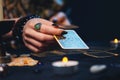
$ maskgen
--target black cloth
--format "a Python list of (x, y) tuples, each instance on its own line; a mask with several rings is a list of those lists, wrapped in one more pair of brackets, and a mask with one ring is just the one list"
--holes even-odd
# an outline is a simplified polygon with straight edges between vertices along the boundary
[(80, 28), (76, 30), (83, 39), (87, 41), (91, 41), (95, 40), (102, 41), (109, 41), (115, 38), (119, 38), (120, 32), (119, 34), (119, 29), (120, 23), (119, 25), (120, 20), (120, 16), (119, 13), (120, 15), (119, 8), (120, 8), (119, 1), (115, 0), (114, 1), (110, 0), (109, 1), (107, 0), (96, 0), (98, 1), (94, 0), (72, 0), (70, 1), (68, 0), (68, 5), (67, 7), (71, 10), (69, 14), (70, 19), (72, 23), (73, 24), (78, 25)]
[[(20, 80), (42, 80), (40, 79), (49, 80), (118, 80), (120, 77), (120, 58), (119, 53), (120, 55), (120, 51), (119, 49), (113, 50), (111, 50), (110, 46), (108, 46), (101, 42), (92, 42), (88, 44), (90, 48), (88, 51), (97, 50), (95, 51), (100, 50), (100, 53), (97, 52), (96, 54), (99, 56), (104, 55), (109, 56), (111, 57), (97, 58), (93, 57), (83, 54), (83, 52), (82, 51), (72, 50), (62, 50), (62, 51), (67, 54), (61, 55), (55, 55), (51, 53), (48, 52), (49, 55), (45, 57), (40, 57), (32, 55), (30, 56), (34, 59), (38, 60), (41, 63), (34, 66), (28, 67), (30, 66), (22, 67), (8, 67), (8, 71), (6, 75), (4, 76), (0, 76), (0, 80), (15, 80), (13, 79)], [(67, 56), (69, 60), (74, 60), (79, 61), (79, 63), (78, 68), (79, 68), (78, 72), (68, 75), (58, 75), (54, 73), (53, 69), (52, 62), (56, 61), (60, 61), (65, 56)], [(99, 64), (106, 65), (107, 67), (104, 71), (97, 73), (94, 74), (90, 72), (90, 67), (93, 65), (101, 65)], [(105, 51), (110, 52), (114, 53), (113, 54), (109, 53), (102, 53)], [(115, 53), (119, 54), (117, 55), (119, 56), (114, 56)], [(24, 54), (24, 52), (21, 49), (21, 53), (22, 51)], [(19, 52), (20, 52), (20, 51), (16, 51), (16, 53)], [(38, 53), (41, 54), (43, 53)], [(108, 49), (109, 47), (109, 51)]]
[[(32, 67), (10, 67), (8, 70), (10, 71), (5, 75), (7, 76), (1, 77), (0, 76), (0, 80), (14, 80), (12, 79), (21, 80), (42, 80), (40, 79), (49, 80), (62, 80), (60, 79), (65, 80), (116, 80), (120, 78), (119, 75), (120, 77), (120, 66), (119, 61), (120, 57), (118, 58), (113, 57), (113, 58), (98, 59), (94, 58), (88, 57), (82, 54), (76, 54), (74, 55), (68, 55), (66, 56), (70, 59), (79, 61), (79, 71), (76, 73), (69, 75), (56, 75), (53, 71), (53, 66), (51, 65), (53, 61), (61, 60), (63, 56), (51, 56), (42, 58), (38, 58), (38, 60), (43, 63), (40, 65), (39, 65)], [(100, 73), (94, 74), (92, 74), (89, 70), (89, 68), (93, 65), (95, 64), (105, 64), (107, 65), (107, 69), (104, 71)], [(111, 64), (113, 65), (115, 66), (111, 66)], [(36, 59), (35, 56), (34, 58)]]

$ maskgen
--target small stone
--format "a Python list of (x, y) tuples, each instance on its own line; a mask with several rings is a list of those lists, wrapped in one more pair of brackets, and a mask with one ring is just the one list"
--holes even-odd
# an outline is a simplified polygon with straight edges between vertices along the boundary
[(90, 68), (90, 72), (93, 73), (98, 73), (103, 71), (108, 67), (105, 65), (92, 65)]

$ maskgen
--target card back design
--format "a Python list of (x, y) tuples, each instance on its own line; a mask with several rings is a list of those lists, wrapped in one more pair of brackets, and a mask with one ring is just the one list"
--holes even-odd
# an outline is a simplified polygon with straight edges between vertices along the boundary
[(89, 48), (86, 44), (77, 33), (73, 30), (64, 30), (68, 32), (69, 33), (62, 35), (64, 36), (58, 36), (54, 35), (55, 38), (61, 47), (61, 48), (66, 49), (89, 49)]

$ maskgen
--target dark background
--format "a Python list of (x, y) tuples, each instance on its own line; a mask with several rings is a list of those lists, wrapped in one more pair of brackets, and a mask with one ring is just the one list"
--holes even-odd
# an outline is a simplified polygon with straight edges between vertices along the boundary
[(109, 41), (115, 39), (113, 38), (118, 38), (119, 40), (120, 36), (119, 38), (120, 33), (119, 32), (120, 20), (120, 16), (119, 7), (120, 9), (119, 1), (115, 0), (107, 0), (109, 1), (105, 0), (71, 0), (67, 3), (69, 4), (69, 9), (70, 9), (68, 13), (68, 15), (71, 20), (72, 24), (78, 25), (80, 28), (81, 29), (77, 29), (77, 31), (82, 38), (86, 41)]
[[(83, 39), (86, 41), (109, 41), (115, 39), (113, 38), (118, 38), (119, 40), (119, 35), (120, 35), (119, 31), (120, 21), (120, 10), (119, 12), (120, 6), (120, 1), (118, 0), (62, 0), (67, 2), (66, 3), (65, 7), (63, 7), (63, 11), (65, 11), (71, 22), (71, 23), (80, 27), (81, 28), (77, 29), (76, 30), (82, 38)], [(47, 5), (45, 0), (44, 2), (46, 3), (44, 5), (40, 5), (42, 4), (37, 5), (35, 1), (33, 0), (31, 1), (35, 2), (35, 3), (33, 7), (41, 6), (42, 7), (46, 7), (45, 5)], [(29, 7), (28, 9), (25, 9), (26, 10), (28, 10), (26, 13), (27, 14), (32, 14), (29, 11)], [(37, 9), (34, 10), (37, 11), (40, 13), (43, 13)], [(12, 13), (12, 10), (14, 13), (14, 7), (13, 9), (9, 11)], [(21, 6), (23, 9), (24, 10), (24, 7), (21, 4)], [(41, 0), (39, 1), (36, 2), (39, 3), (40, 3)], [(4, 7), (8, 6), (9, 5), (4, 6)], [(9, 15), (7, 11), (8, 17)], [(14, 0), (11, 1), (14, 2)], [(18, 3), (20, 3), (19, 0)], [(29, 4), (30, 6), (32, 5), (30, 4)], [(17, 10), (16, 12), (18, 13)], [(48, 0), (50, 1), (52, 0)], [(50, 2), (49, 4), (51, 4)], [(25, 5), (24, 3), (23, 5)], [(5, 9), (7, 8), (3, 8)]]

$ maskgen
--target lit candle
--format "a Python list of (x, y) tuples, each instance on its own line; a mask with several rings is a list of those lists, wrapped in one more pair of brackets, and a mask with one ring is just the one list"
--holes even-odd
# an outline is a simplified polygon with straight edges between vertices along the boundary
[(0, 0), (0, 21), (3, 20), (3, 11), (2, 0)]
[(56, 74), (67, 75), (65, 74), (70, 74), (74, 73), (78, 71), (78, 66), (79, 62), (74, 60), (68, 60), (68, 58), (67, 57), (63, 57), (62, 61), (56, 61), (52, 63), (53, 69)]
[(118, 48), (118, 47), (120, 43), (120, 42), (116, 37), (114, 40), (110, 42), (113, 49), (114, 47), (115, 49)]

